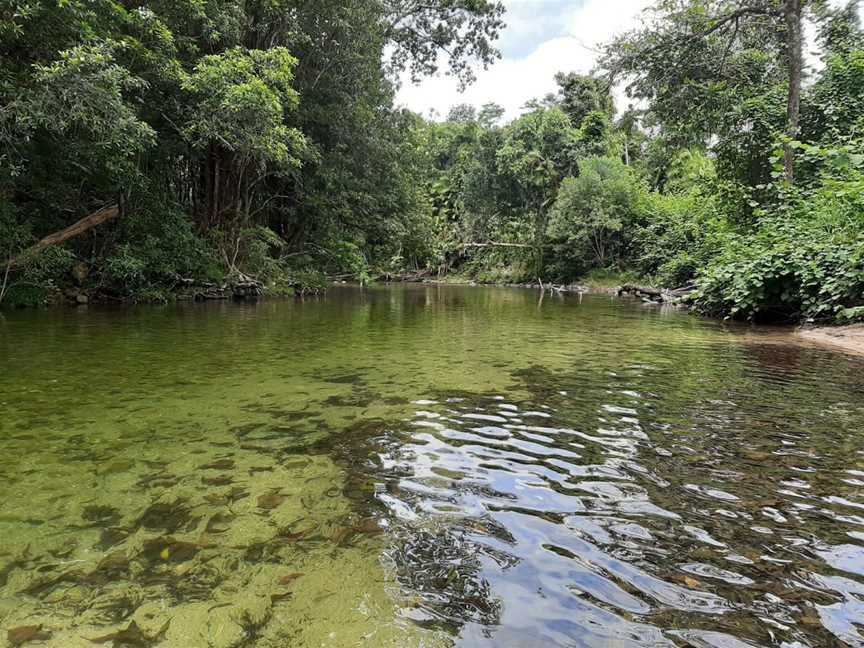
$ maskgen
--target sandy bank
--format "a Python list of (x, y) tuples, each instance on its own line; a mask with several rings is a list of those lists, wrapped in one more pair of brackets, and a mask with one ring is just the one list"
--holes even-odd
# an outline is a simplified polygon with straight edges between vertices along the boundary
[(805, 339), (834, 347), (858, 355), (864, 355), (864, 324), (856, 324), (848, 326), (834, 327), (804, 328), (799, 330), (798, 334)]

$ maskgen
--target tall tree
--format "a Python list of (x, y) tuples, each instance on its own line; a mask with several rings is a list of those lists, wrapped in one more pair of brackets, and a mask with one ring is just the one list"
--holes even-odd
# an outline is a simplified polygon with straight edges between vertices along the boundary
[[(631, 96), (649, 100), (661, 123), (684, 140), (707, 142), (715, 133), (720, 116), (742, 100), (742, 94), (751, 95), (772, 84), (782, 82), (788, 87), (784, 134), (791, 140), (798, 136), (803, 64), (803, 16), (806, 0), (662, 0), (649, 10), (645, 26), (620, 37), (608, 46), (602, 64), (610, 75), (627, 78)], [(794, 177), (794, 150), (787, 143), (785, 157), (786, 177), (791, 181)]]
[(501, 56), (494, 45), (504, 24), (502, 17), (506, 11), (502, 2), (489, 0), (377, 0), (383, 7), (384, 36), (393, 48), (391, 63), (398, 71), (407, 67), (413, 80), (438, 71), (442, 54), (447, 62), (449, 73), (458, 78), (463, 86), (475, 80), (471, 62), (479, 62), (485, 67)]
[[(785, 0), (783, 10), (786, 32), (786, 49), (788, 72), (787, 117), (787, 139), (792, 140), (798, 140), (800, 113), (803, 61), (803, 28), (802, 5), (805, 0)], [(795, 177), (795, 163), (794, 150), (788, 141), (784, 147), (784, 166), (787, 181), (792, 182)]]
[(558, 105), (570, 118), (572, 125), (576, 128), (580, 127), (582, 122), (589, 113), (596, 112), (613, 115), (615, 111), (614, 101), (610, 92), (610, 86), (606, 80), (590, 75), (582, 75), (574, 72), (566, 73), (555, 74), (555, 82), (559, 86), (558, 97)]
[(549, 212), (557, 196), (558, 190), (564, 178), (578, 173), (578, 133), (572, 126), (569, 117), (559, 108), (541, 108), (523, 116), (505, 128), (504, 141), (497, 155), (499, 172), (512, 178), (520, 189), (521, 198), (519, 208), (531, 217), (531, 244), (534, 249), (534, 270), (540, 273), (543, 265), (543, 252)]

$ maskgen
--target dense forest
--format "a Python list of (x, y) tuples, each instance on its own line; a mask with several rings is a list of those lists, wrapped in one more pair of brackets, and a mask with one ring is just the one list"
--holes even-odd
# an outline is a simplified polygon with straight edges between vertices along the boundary
[[(502, 4), (486, 0), (190, 0), (131, 2), (115, 0), (1, 0), (0, 22), (0, 302), (35, 305), (54, 300), (166, 300), (228, 285), (261, 286), (274, 295), (319, 288), (328, 280), (455, 276), (490, 282), (577, 281), (592, 273), (626, 273), (665, 288), (693, 287), (691, 304), (703, 313), (763, 321), (845, 321), (864, 318), (864, 37), (855, 0), (841, 8), (816, 0), (659, 0), (644, 14), (641, 26), (607, 44), (592, 74), (575, 73), (561, 60), (556, 92), (527, 103), (521, 116), (506, 124), (500, 105), (455, 106), (442, 122), (393, 106), (397, 79), (446, 72), (468, 85), (475, 65), (492, 65), (499, 55), (495, 43), (507, 20)], [(624, 87), (630, 104), (615, 106), (613, 89)], [(811, 50), (818, 50), (819, 64), (808, 64)]]

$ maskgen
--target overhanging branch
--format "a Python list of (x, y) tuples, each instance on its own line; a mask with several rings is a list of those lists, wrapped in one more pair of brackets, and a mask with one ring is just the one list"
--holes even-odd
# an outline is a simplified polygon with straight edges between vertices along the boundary
[(118, 217), (120, 213), (118, 205), (112, 205), (101, 209), (81, 219), (75, 223), (57, 232), (50, 234), (20, 254), (7, 260), (2, 264), (8, 271), (25, 265), (28, 261), (48, 247), (60, 244), (89, 230), (107, 221)]

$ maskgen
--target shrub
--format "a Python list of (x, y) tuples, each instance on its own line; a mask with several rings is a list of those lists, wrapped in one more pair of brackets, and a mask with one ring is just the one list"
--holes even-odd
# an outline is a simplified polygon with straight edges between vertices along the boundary
[(765, 218), (753, 234), (726, 236), (722, 252), (707, 265), (699, 280), (699, 289), (694, 298), (695, 307), (707, 314), (761, 321), (780, 321), (849, 319), (864, 316), (864, 222), (864, 185), (860, 177), (844, 181), (828, 181), (819, 192), (804, 198), (782, 217)]
[(59, 246), (53, 246), (47, 248), (27, 262), (22, 270), (9, 277), (5, 277), (5, 269), (0, 267), (0, 288), (6, 279), (5, 289), (2, 298), (3, 303), (10, 306), (37, 306), (45, 304), (58, 289), (55, 279), (68, 274), (74, 262), (74, 257), (66, 248)]
[(597, 157), (588, 159), (581, 163), (579, 176), (564, 178), (550, 217), (548, 232), (560, 258), (556, 263), (563, 268), (569, 260), (573, 268), (580, 271), (619, 264), (626, 249), (629, 234), (638, 214), (639, 204), (645, 190), (642, 183), (631, 170), (618, 159)]
[(175, 284), (178, 276), (213, 279), (214, 254), (204, 241), (193, 231), (191, 222), (182, 211), (171, 207), (159, 206), (149, 200), (147, 204), (133, 206), (127, 216), (119, 220), (113, 243), (102, 265), (102, 281), (118, 293), (130, 296), (149, 294), (155, 288), (169, 287)]
[(717, 252), (720, 236), (726, 228), (725, 222), (715, 205), (714, 201), (696, 190), (685, 194), (664, 195), (653, 193), (646, 195), (640, 210), (640, 221), (633, 234), (632, 248), (633, 263), (642, 275), (654, 276), (657, 283), (664, 287), (681, 287), (691, 282), (700, 268), (704, 267)]

